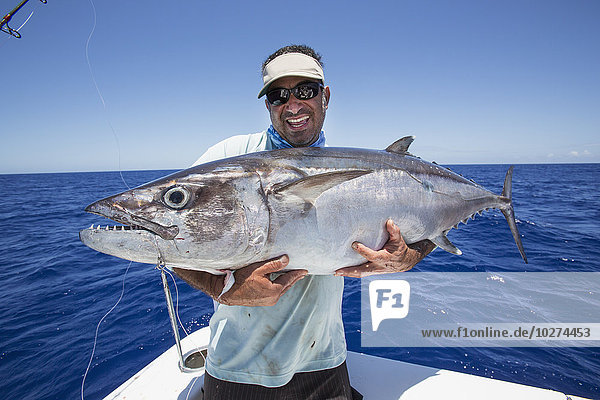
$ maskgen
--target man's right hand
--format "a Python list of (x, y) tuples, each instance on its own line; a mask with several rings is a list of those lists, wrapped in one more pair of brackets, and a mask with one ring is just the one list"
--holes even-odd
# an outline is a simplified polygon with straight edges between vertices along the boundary
[(209, 273), (182, 269), (174, 268), (175, 273), (193, 287), (203, 291), (219, 302), (228, 305), (253, 306), (271, 306), (277, 303), (280, 297), (295, 283), (307, 274), (307, 270), (295, 270), (282, 273), (272, 282), (269, 276), (273, 273), (279, 272), (287, 266), (289, 261), (288, 255), (266, 261), (254, 263), (234, 271), (235, 283), (228, 291), (219, 297), (224, 285), (225, 280), (223, 275), (213, 275)]

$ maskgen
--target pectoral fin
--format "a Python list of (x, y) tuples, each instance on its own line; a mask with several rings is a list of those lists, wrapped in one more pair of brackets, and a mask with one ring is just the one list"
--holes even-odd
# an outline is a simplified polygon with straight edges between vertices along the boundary
[(371, 170), (350, 170), (346, 171), (338, 171), (309, 176), (273, 188), (273, 194), (278, 200), (285, 201), (299, 202), (312, 206), (317, 198), (325, 191), (347, 181), (372, 172)]
[(460, 250), (447, 238), (445, 233), (443, 233), (431, 239), (430, 239), (434, 244), (446, 251), (453, 254), (460, 255), (462, 254), (462, 251)]

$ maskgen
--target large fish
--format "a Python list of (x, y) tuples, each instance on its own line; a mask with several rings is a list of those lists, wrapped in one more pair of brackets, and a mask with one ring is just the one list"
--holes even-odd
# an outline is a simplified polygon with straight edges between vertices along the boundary
[(86, 211), (104, 216), (125, 225), (114, 227), (93, 227), (79, 232), (82, 242), (95, 250), (132, 261), (155, 264), (159, 261), (170, 267), (221, 273), (284, 254), (289, 255), (288, 269), (306, 269), (312, 274), (330, 274), (339, 268), (364, 263), (364, 259), (350, 247), (355, 240), (373, 248), (381, 248), (388, 238), (384, 223), (391, 217), (408, 245), (428, 238), (445, 251), (462, 254), (445, 236), (452, 227), (482, 211), (492, 208), (499, 209), (505, 216), (522, 257), (527, 262), (515, 221), (511, 198), (512, 166), (506, 174), (503, 192), (499, 196), (447, 169), (425, 161), (407, 152), (414, 137), (404, 137), (383, 151), (347, 148), (295, 148), (254, 153), (220, 160), (196, 166), (96, 202), (87, 207)]

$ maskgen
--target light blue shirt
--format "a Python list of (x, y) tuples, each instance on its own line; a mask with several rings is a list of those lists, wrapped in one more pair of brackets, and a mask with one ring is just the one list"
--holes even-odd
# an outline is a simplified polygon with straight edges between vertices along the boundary
[[(346, 360), (346, 346), (341, 311), (341, 306), (344, 283), (343, 278), (330, 275), (309, 275), (299, 281), (280, 298), (276, 305), (268, 307), (254, 307), (218, 305), (209, 323), (211, 334), (206, 367), (209, 374), (219, 379), (241, 383), (256, 384), (269, 387), (277, 387), (287, 384), (295, 373), (321, 370), (337, 367)], [(253, 152), (274, 149), (266, 131), (258, 133), (231, 137), (211, 147), (193, 165), (200, 164), (219, 159)]]

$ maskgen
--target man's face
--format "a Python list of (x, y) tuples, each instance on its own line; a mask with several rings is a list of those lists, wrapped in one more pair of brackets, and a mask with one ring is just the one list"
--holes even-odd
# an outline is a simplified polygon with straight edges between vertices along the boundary
[[(266, 106), (269, 111), (272, 124), (276, 131), (287, 141), (295, 147), (301, 147), (308, 146), (317, 140), (322, 128), (330, 95), (329, 87), (325, 87), (316, 97), (306, 100), (298, 100), (292, 93), (286, 103), (278, 106), (272, 105), (265, 100)], [(316, 81), (302, 77), (283, 77), (272, 83), (269, 90), (280, 88), (292, 89), (301, 82)]]

